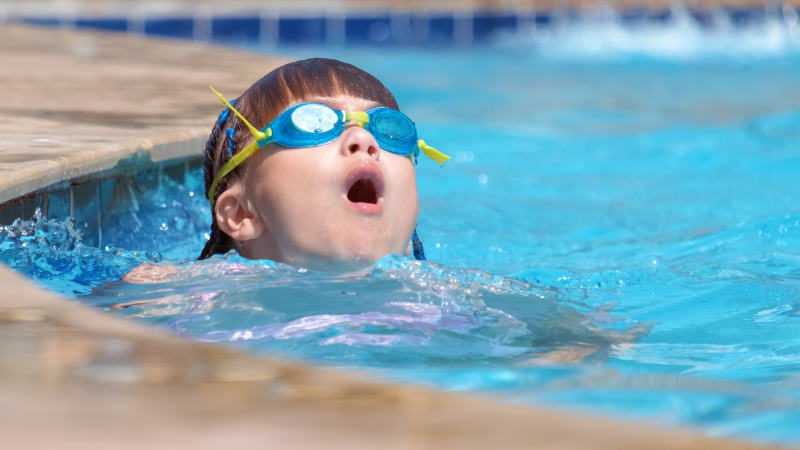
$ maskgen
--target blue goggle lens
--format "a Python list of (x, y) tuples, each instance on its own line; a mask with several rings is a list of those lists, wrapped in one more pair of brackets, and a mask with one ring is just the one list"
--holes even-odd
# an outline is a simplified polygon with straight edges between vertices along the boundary
[(291, 114), (291, 120), (293, 124), (299, 131), (316, 134), (332, 131), (341, 117), (331, 108), (321, 104), (303, 104), (294, 109)]
[(368, 111), (370, 118), (367, 128), (373, 135), (384, 150), (403, 155), (409, 155), (415, 152), (417, 148), (417, 136), (415, 124), (406, 116), (400, 112), (386, 107), (377, 107)]
[(343, 118), (341, 113), (325, 105), (313, 103), (301, 103), (290, 108), (276, 118), (269, 127), (273, 130), (272, 141), (287, 147), (310, 147), (322, 145), (336, 139), (341, 133), (344, 127)]

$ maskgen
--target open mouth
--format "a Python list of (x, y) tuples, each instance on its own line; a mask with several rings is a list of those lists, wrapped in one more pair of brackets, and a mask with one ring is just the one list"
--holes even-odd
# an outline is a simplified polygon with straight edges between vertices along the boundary
[(377, 204), (378, 200), (378, 192), (373, 181), (367, 178), (363, 178), (356, 181), (350, 188), (347, 193), (348, 200), (355, 203), (364, 203)]
[(383, 177), (381, 171), (375, 163), (364, 163), (359, 165), (351, 171), (346, 180), (346, 197), (349, 202), (360, 211), (366, 213), (379, 213), (382, 209), (382, 199), (384, 187)]

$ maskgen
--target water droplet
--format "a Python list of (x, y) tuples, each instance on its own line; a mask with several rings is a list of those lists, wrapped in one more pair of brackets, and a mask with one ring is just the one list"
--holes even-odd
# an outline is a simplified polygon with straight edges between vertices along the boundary
[(162, 231), (168, 231), (169, 227), (168, 226), (165, 222), (162, 222), (160, 225), (159, 229)]
[(471, 162), (474, 160), (474, 156), (473, 152), (467, 151), (465, 152), (460, 152), (458, 155), (458, 160), (460, 161), (467, 162)]
[(657, 257), (652, 257), (650, 263), (655, 266), (661, 264), (662, 262), (661, 258)]
[(488, 180), (488, 176), (485, 174), (480, 174), (478, 178), (479, 183), (482, 184), (487, 184)]

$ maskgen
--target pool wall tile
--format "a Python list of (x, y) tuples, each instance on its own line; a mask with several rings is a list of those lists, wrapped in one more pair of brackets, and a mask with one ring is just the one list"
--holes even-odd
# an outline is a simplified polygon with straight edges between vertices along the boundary
[(277, 37), (278, 43), (283, 44), (297, 45), (304, 44), (322, 44), (326, 42), (326, 19), (321, 17), (281, 17), (278, 21), (278, 30)]
[(50, 17), (23, 17), (18, 19), (12, 19), (12, 21), (17, 21), (24, 24), (42, 26), (59, 26), (67, 24), (67, 20), (62, 18)]
[(80, 18), (75, 20), (74, 26), (78, 28), (84, 28), (107, 31), (127, 32), (129, 27), (127, 19), (121, 17), (115, 18), (112, 17), (108, 18)]
[(216, 41), (227, 42), (255, 42), (261, 40), (261, 19), (256, 16), (243, 16), (239, 17), (215, 17), (211, 19), (211, 38)]
[(46, 215), (47, 207), (47, 196), (41, 193), (33, 193), (6, 204), (0, 211), (0, 225), (8, 225), (14, 222), (17, 218), (30, 219), (34, 215), (36, 208), (40, 208)]
[(710, 27), (714, 24), (713, 19), (713, 15), (710, 11), (706, 10), (691, 10), (689, 13), (692, 18), (694, 19), (695, 23), (703, 27)]
[(90, 179), (90, 180), (74, 184), (71, 189), (71, 214), (75, 219), (75, 224), (76, 230), (80, 231), (83, 235), (83, 241), (86, 245), (99, 246), (101, 240), (98, 234), (101, 213), (99, 193), (99, 180)]
[(666, 23), (673, 19), (672, 12), (666, 9), (660, 10), (656, 10), (649, 8), (632, 8), (622, 12), (618, 16), (620, 22), (625, 25), (643, 25), (655, 23)]
[(24, 209), (22, 201), (14, 201), (6, 204), (0, 210), (0, 225), (9, 225), (13, 223), (17, 218), (28, 218), (29, 216), (24, 216)]
[(183, 164), (178, 164), (174, 165), (171, 165), (161, 168), (161, 176), (165, 176), (170, 178), (179, 184), (183, 184), (185, 180), (186, 170), (186, 166)]
[(106, 177), (99, 181), (98, 186), (98, 202), (100, 209), (101, 216), (100, 217), (100, 227), (98, 231), (102, 234), (102, 227), (105, 223), (108, 216), (108, 212), (112, 209), (118, 182), (118, 177)]
[(351, 45), (382, 44), (393, 43), (394, 39), (391, 16), (388, 13), (383, 15), (346, 17), (344, 21), (345, 25), (345, 43)]
[(191, 18), (176, 17), (172, 18), (147, 18), (144, 22), (144, 30), (145, 34), (167, 37), (191, 39), (195, 37), (194, 20)]
[(743, 7), (730, 7), (724, 8), (730, 21), (733, 25), (741, 26), (744, 25), (750, 25), (756, 23), (763, 22), (766, 18), (766, 12), (763, 8)]
[(63, 219), (70, 216), (70, 194), (69, 189), (63, 189), (54, 191), (47, 194), (47, 207), (46, 216), (49, 218)]
[[(428, 38), (426, 44), (434, 46), (451, 45), (455, 43), (456, 27), (455, 18), (451, 15), (437, 14), (439, 15), (433, 15), (428, 18)], [(470, 27), (470, 41), (471, 39), (471, 25)]]
[(346, 19), (344, 15), (331, 14), (326, 17), (325, 36), (324, 41), (326, 45), (337, 46), (341, 46), (346, 44)]
[(516, 14), (510, 13), (501, 13), (490, 11), (478, 11), (473, 16), (473, 36), (474, 40), (479, 42), (488, 40), (493, 35), (500, 32), (511, 32), (516, 31), (518, 19)]
[(259, 18), (259, 27), (260, 31), (259, 36), (259, 44), (267, 46), (273, 46), (278, 43), (279, 33), (279, 18), (271, 15), (261, 15)]
[(547, 27), (551, 26), (555, 22), (554, 18), (552, 14), (540, 13), (535, 13), (530, 16), (530, 22), (534, 24), (537, 27)]

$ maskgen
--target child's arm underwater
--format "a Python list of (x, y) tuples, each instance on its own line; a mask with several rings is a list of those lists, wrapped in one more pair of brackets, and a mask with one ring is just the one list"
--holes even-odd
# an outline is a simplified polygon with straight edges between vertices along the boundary
[[(145, 263), (134, 268), (122, 277), (120, 281), (135, 284), (159, 284), (178, 280), (182, 278), (180, 266), (159, 265)], [(106, 305), (110, 310), (118, 310), (127, 308), (133, 306), (137, 306), (160, 302), (159, 298), (152, 300), (137, 300)]]

